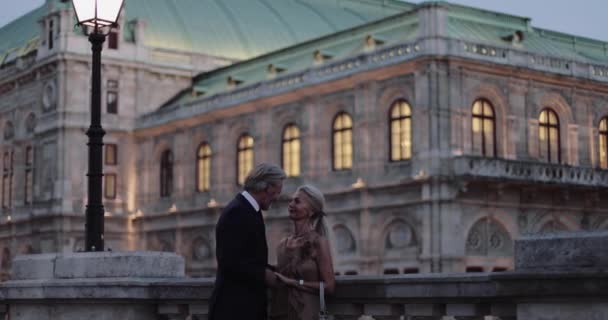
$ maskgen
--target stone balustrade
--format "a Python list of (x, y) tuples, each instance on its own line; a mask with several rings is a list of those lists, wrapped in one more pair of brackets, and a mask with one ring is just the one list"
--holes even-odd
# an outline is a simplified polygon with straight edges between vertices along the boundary
[(538, 162), (511, 160), (491, 158), (463, 156), (454, 159), (453, 164), (454, 174), (458, 176), (469, 176), (478, 178), (482, 178), (512, 180), (530, 182), (553, 183), (567, 184), (585, 186), (608, 186), (608, 171), (599, 169)]
[[(515, 242), (516, 270), (511, 272), (462, 274), (430, 274), (379, 276), (339, 276), (335, 293), (328, 297), (328, 308), (335, 319), (429, 319), (507, 319), (530, 320), (608, 319), (608, 259), (605, 250), (608, 240), (608, 232), (599, 232), (548, 236), (520, 239)], [(183, 277), (183, 260), (178, 255), (163, 253), (117, 253), (90, 253), (33, 255), (18, 257), (13, 264), (14, 278), (0, 286), (0, 314), (8, 314), (11, 320), (89, 319), (162, 320), (207, 319), (209, 298), (213, 285), (213, 278), (196, 279)]]

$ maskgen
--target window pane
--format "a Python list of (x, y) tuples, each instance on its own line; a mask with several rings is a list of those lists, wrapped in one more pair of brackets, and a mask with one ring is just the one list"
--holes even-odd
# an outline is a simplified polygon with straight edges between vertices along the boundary
[(114, 174), (106, 174), (104, 175), (105, 181), (105, 190), (104, 195), (105, 193), (105, 198), (110, 199), (115, 199), (116, 197), (116, 175)]
[(599, 129), (602, 131), (608, 131), (608, 119), (606, 118), (605, 118), (600, 121)]
[(559, 142), (558, 137), (559, 133), (557, 128), (550, 128), (549, 131), (550, 148), (551, 154), (550, 162), (557, 163), (559, 162)]
[(600, 134), (600, 142), (599, 140), (600, 148), (599, 146), (600, 154), (600, 164), (601, 168), (608, 169), (608, 133), (602, 133), (604, 134)]
[(478, 100), (474, 102), (472, 112), (473, 115), (482, 115), (482, 109), (481, 104), (482, 104), (480, 100)]
[(105, 164), (108, 165), (116, 165), (117, 163), (117, 146), (113, 144), (106, 144), (105, 149)]

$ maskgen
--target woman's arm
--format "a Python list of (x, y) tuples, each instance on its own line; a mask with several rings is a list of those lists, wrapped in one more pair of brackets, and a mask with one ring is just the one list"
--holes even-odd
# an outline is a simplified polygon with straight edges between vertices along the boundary
[[(319, 248), (317, 259), (321, 279), (319, 280), (324, 282), (325, 292), (329, 294), (333, 293), (335, 286), (335, 280), (332, 259), (328, 240), (324, 237), (319, 238)], [(318, 293), (319, 289), (319, 282), (315, 281), (314, 282), (301, 280), (302, 279), (292, 279), (284, 276), (278, 273), (275, 273), (280, 281), (289, 286), (308, 292)]]

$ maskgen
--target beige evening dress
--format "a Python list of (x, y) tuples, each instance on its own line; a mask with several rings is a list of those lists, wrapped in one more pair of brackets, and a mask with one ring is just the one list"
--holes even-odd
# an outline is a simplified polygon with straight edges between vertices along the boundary
[[(298, 237), (290, 236), (282, 240), (277, 249), (277, 271), (289, 278), (298, 280), (302, 279), (306, 282), (319, 282), (321, 278), (318, 264), (319, 240), (321, 236), (316, 231), (312, 231)], [(316, 290), (305, 288), (296, 288), (282, 285), (274, 290), (272, 300), (270, 314), (270, 319), (275, 320), (315, 320), (319, 318), (319, 296)], [(288, 242), (293, 246), (287, 246)]]

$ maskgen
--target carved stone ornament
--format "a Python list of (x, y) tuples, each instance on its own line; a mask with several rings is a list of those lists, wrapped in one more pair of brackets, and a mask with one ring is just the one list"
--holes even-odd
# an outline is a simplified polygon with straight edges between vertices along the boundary
[(53, 83), (52, 81), (47, 83), (44, 87), (42, 97), (42, 104), (44, 109), (47, 110), (54, 108), (56, 103), (57, 97), (56, 87), (54, 81)]

